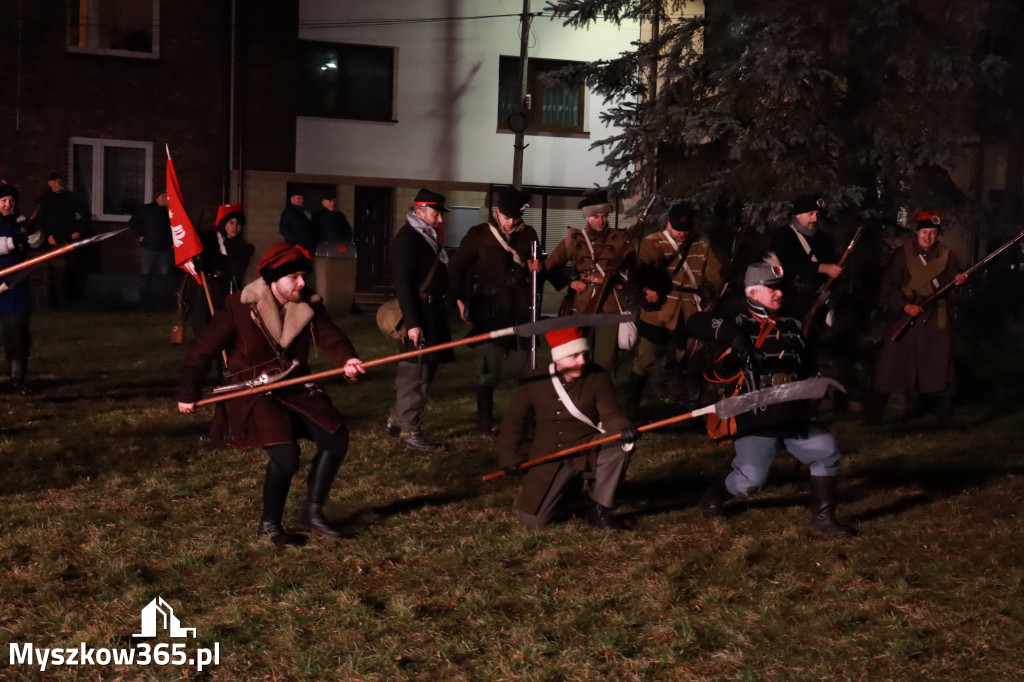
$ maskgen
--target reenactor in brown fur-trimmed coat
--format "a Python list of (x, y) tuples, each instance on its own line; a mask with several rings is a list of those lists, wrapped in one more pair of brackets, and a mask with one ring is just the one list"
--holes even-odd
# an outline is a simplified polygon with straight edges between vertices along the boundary
[[(546, 278), (559, 290), (568, 285), (572, 313), (583, 313), (602, 282), (609, 262), (626, 241), (627, 232), (608, 228), (608, 216), (613, 210), (604, 191), (587, 195), (578, 205), (587, 221), (587, 226), (582, 229), (570, 229), (569, 233), (548, 257), (545, 262)], [(594, 327), (590, 337), (593, 350), (593, 362), (610, 372), (614, 370), (617, 345), (617, 329), (613, 324)], [(622, 298), (621, 286), (628, 278), (628, 271), (636, 255), (630, 247), (623, 267), (617, 276), (618, 280), (600, 309), (592, 312), (616, 314), (626, 311), (627, 302)], [(567, 276), (563, 268), (571, 261), (573, 274)]]
[[(282, 372), (298, 361), (291, 371), (296, 377), (309, 373), (308, 356), (312, 343), (318, 345), (352, 382), (363, 372), (362, 364), (346, 334), (332, 322), (319, 295), (307, 295), (304, 277), (313, 267), (307, 253), (299, 247), (281, 243), (270, 248), (259, 262), (260, 279), (253, 281), (240, 292), (228, 296), (224, 305), (194, 342), (182, 368), (178, 394), (179, 411), (191, 414), (200, 396), (200, 385), (212, 362), (225, 350), (227, 355), (225, 376), (237, 382), (254, 379), (264, 372)], [(299, 522), (318, 534), (341, 538), (343, 531), (323, 516), (322, 507), (348, 446), (348, 432), (344, 421), (326, 393), (314, 384), (303, 384), (218, 402), (209, 434), (211, 440), (239, 449), (265, 448), (268, 458), (263, 490), (263, 514), (257, 533), (268, 536), (276, 545), (302, 545), (306, 537), (284, 530), (282, 516), (291, 481), (299, 463), (299, 437), (316, 441), (319, 451), (312, 462), (308, 483), (308, 494)]]
[[(611, 380), (603, 369), (586, 361), (587, 342), (575, 328), (549, 332), (546, 337), (552, 348), (552, 365), (532, 371), (522, 381), (505, 413), (499, 433), (499, 463), (509, 475), (526, 475), (514, 505), (520, 522), (531, 528), (540, 528), (550, 523), (573, 480), (585, 472), (593, 472), (589, 494), (587, 523), (605, 530), (622, 530), (626, 528), (611, 512), (617, 487), (625, 474), (631, 451), (639, 434), (617, 404)], [(534, 459), (617, 431), (621, 432), (622, 440), (572, 456), (524, 469), (520, 466), (525, 458), (519, 449), (520, 443), (529, 442), (529, 458)]]
[[(538, 240), (535, 230), (522, 222), (522, 214), (531, 196), (513, 187), (502, 188), (488, 222), (470, 228), (462, 240), (449, 265), (452, 293), (463, 321), (471, 326), (470, 335), (476, 335), (529, 322), (531, 318), (532, 272), (540, 272), (540, 261), (531, 258), (531, 253)], [(480, 435), (490, 435), (493, 424), (493, 391), (501, 379), (503, 365), (518, 380), (526, 369), (529, 351), (529, 340), (513, 335), (476, 345), (477, 430)]]
[[(709, 301), (701, 298), (705, 284), (720, 286), (722, 264), (712, 250), (708, 238), (694, 238), (694, 214), (692, 206), (685, 202), (675, 204), (669, 211), (665, 230), (646, 236), (640, 245), (635, 279), (641, 292), (641, 311), (638, 326), (638, 341), (626, 401), (627, 414), (636, 417), (644, 389), (656, 363), (665, 355), (671, 343), (675, 343), (676, 361), (682, 361), (686, 352), (685, 320), (693, 314), (706, 308)], [(702, 379), (699, 370), (686, 374), (689, 380), (687, 398), (691, 400), (698, 398)], [(695, 358), (686, 358), (689, 364), (695, 365)]]
[(932, 395), (938, 400), (937, 416), (940, 424), (949, 424), (952, 419), (954, 391), (953, 339), (948, 301), (943, 299), (926, 311), (916, 304), (952, 279), (958, 287), (968, 278), (961, 270), (956, 253), (938, 241), (942, 213), (922, 211), (915, 217), (916, 236), (908, 240), (894, 253), (882, 282), (882, 298), (891, 322), (906, 314), (916, 317), (915, 322), (896, 342), (886, 338), (876, 369), (874, 387), (876, 392), (868, 406), (866, 417), (869, 422), (880, 422), (890, 393), (894, 391)]

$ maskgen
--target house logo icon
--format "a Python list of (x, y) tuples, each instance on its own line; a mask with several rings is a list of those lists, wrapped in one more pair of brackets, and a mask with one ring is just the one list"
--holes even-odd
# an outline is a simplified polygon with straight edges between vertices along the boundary
[(170, 637), (181, 638), (196, 637), (196, 628), (182, 628), (178, 619), (174, 614), (173, 610), (162, 597), (157, 597), (141, 610), (141, 620), (142, 632), (134, 635), (134, 637), (157, 637), (158, 627), (168, 632)]

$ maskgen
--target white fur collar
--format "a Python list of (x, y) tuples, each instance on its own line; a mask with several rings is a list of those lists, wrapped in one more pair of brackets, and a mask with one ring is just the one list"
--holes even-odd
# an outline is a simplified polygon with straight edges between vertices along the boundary
[[(241, 293), (241, 303), (250, 305), (254, 304), (257, 312), (269, 334), (283, 348), (287, 348), (312, 319), (314, 314), (313, 308), (307, 302), (285, 303), (283, 321), (277, 303), (269, 286), (260, 277), (247, 285)], [(314, 294), (310, 298), (311, 303), (321, 301), (320, 295)]]

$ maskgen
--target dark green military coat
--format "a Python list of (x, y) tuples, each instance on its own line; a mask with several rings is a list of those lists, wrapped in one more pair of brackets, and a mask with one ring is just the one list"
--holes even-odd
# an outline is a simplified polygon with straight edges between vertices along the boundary
[[(470, 228), (448, 266), (453, 298), (464, 303), (469, 318), (473, 324), (470, 334), (474, 335), (521, 324), (531, 320), (532, 276), (526, 265), (531, 258), (531, 247), (538, 239), (534, 229), (526, 224), (503, 241), (518, 254), (522, 265), (518, 264), (513, 257), (501, 244), (490, 228), (489, 222)], [(513, 345), (520, 337), (507, 337)]]
[[(588, 365), (579, 379), (565, 385), (566, 392), (576, 407), (594, 423), (604, 427), (605, 435), (576, 418), (565, 407), (559, 398), (552, 383), (550, 367), (539, 368), (528, 374), (517, 389), (504, 415), (499, 435), (499, 464), (503, 467), (536, 458), (610, 434), (617, 433), (628, 425), (629, 421), (617, 403), (610, 376), (597, 365)], [(592, 449), (571, 457), (529, 468), (524, 479), (522, 493), (517, 499), (518, 509), (527, 514), (536, 514), (558, 471), (565, 465), (580, 472), (594, 467), (597, 453)], [(526, 457), (520, 449), (535, 422), (535, 432)]]

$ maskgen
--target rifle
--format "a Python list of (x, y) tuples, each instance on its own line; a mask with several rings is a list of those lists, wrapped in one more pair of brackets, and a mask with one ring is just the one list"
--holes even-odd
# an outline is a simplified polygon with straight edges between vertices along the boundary
[[(913, 316), (905, 312), (901, 318), (887, 328), (887, 334), (891, 341), (895, 342), (903, 336), (910, 327), (914, 325), (918, 316)], [(1024, 238), (1024, 230), (1013, 238), (990, 253), (980, 261), (962, 273), (968, 275), (985, 265), (1004, 251)], [(917, 304), (921, 309), (926, 309), (937, 303), (955, 284), (955, 278), (940, 286), (937, 290)]]
[(190, 276), (186, 274), (183, 278), (176, 292), (176, 308), (170, 338), (170, 343), (174, 345), (180, 345), (184, 342), (185, 325), (188, 318), (190, 303), (187, 292)]
[[(830, 386), (845, 392), (841, 384), (832, 379), (821, 377), (816, 377), (724, 398), (714, 404), (689, 412), (638, 427), (637, 432), (645, 432), (697, 417), (714, 413), (724, 420), (734, 417), (739, 414), (773, 404), (802, 400), (818, 399), (824, 396)], [(621, 438), (620, 432), (521, 463), (520, 467), (524, 469), (565, 457), (575, 453), (612, 442)], [(506, 474), (503, 469), (485, 475), (482, 480), (491, 480)]]
[[(582, 314), (595, 314), (601, 310), (612, 289), (613, 282), (634, 240), (643, 228), (648, 213), (658, 196), (654, 195), (636, 222), (627, 233), (626, 238), (610, 259), (603, 275), (602, 281), (595, 291)], [(595, 253), (595, 266), (597, 261)]]
[[(467, 337), (461, 339), (425, 347), (380, 358), (362, 363), (363, 369), (412, 358), (420, 358), (424, 355), (448, 349), (514, 335), (528, 337), (554, 330), (572, 327), (586, 327), (604, 324), (616, 324), (634, 319), (630, 314), (599, 314), (597, 315), (575, 315), (558, 318), (550, 318)], [(265, 393), (271, 390), (310, 382), (344, 373), (344, 368), (337, 368), (285, 380), (278, 380), (280, 376), (269, 377), (258, 385), (231, 393), (212, 395), (196, 402), (196, 407), (257, 393)]]
[[(819, 289), (816, 299), (810, 307), (804, 319), (803, 326), (803, 334), (805, 338), (809, 335), (816, 315), (819, 309), (828, 301), (830, 290), (837, 276), (829, 276)], [(860, 225), (857, 229), (843, 254), (837, 264), (840, 268), (844, 267), (855, 245), (864, 229), (864, 225)]]

